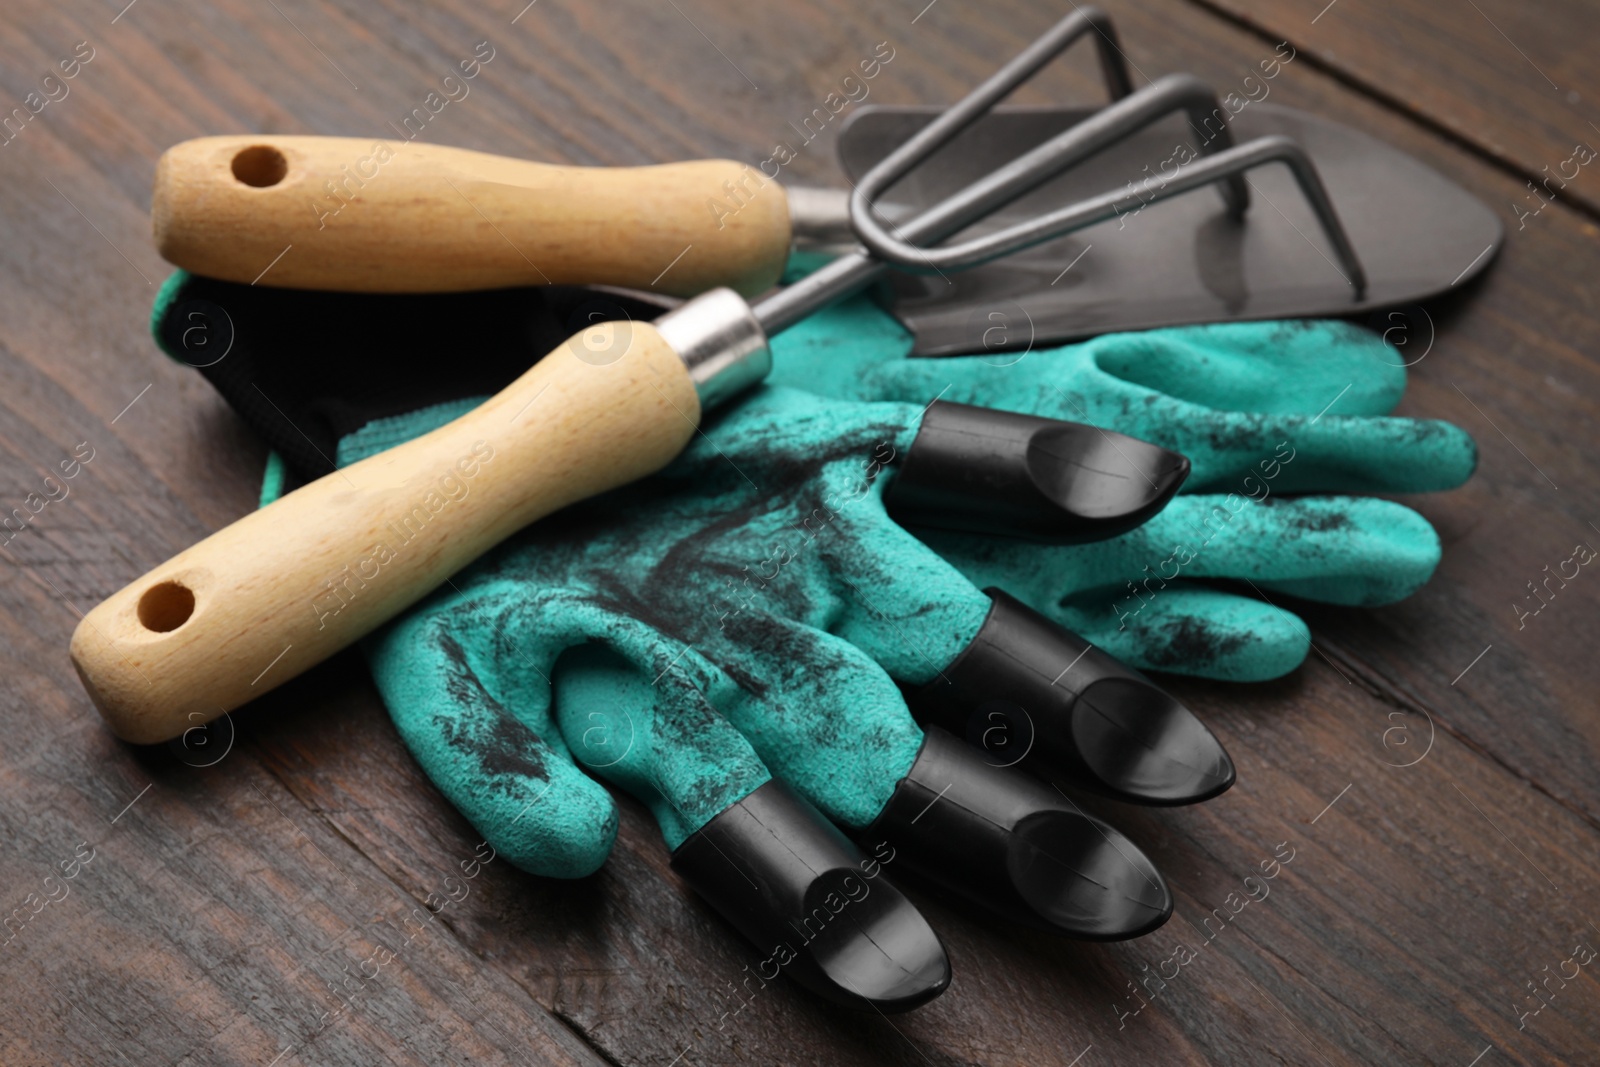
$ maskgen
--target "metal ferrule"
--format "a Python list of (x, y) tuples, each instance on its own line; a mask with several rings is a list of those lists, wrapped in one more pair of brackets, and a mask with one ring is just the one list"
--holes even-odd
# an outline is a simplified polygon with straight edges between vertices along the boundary
[(767, 336), (748, 303), (730, 288), (717, 288), (694, 298), (656, 320), (655, 328), (682, 359), (694, 384), (703, 410), (712, 408), (762, 381), (772, 370), (772, 359)]
[(859, 244), (850, 219), (849, 194), (847, 190), (804, 186), (786, 186), (793, 246), (796, 250), (840, 254), (854, 249)]

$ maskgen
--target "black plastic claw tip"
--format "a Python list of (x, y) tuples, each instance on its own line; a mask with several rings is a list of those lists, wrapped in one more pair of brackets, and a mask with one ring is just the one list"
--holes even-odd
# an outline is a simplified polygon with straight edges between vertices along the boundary
[(1227, 790), (1235, 780), (1235, 768), (1219, 741), (1191, 711), (1144, 676), (1002, 591), (988, 589), (994, 604), (979, 633), (939, 678), (909, 693), (909, 704), (919, 720), (939, 725), (989, 751), (992, 762), (1021, 764), (1046, 777), (1058, 776), (1121, 801), (1153, 805), (1180, 805), (1207, 800)]
[(1190, 463), (1183, 455), (1121, 434), (1081, 424), (937, 400), (930, 405), (886, 495), (885, 503), (897, 522), (1061, 543), (1108, 539), (1141, 525), (1168, 504), (1189, 473)]
[(864, 843), (888, 842), (899, 861), (948, 890), (1015, 921), (1085, 940), (1121, 940), (1143, 935), (1162, 925), (1172, 915), (1173, 899), (1156, 866), (1122, 832), (1085, 813), (1062, 794), (1025, 773), (995, 766), (968, 745), (936, 727), (930, 729), (917, 759), (877, 820), (862, 834)]
[(783, 973), (830, 1001), (849, 1007), (895, 1012), (916, 1008), (944, 992), (952, 977), (943, 943), (914, 906), (882, 874), (882, 863), (866, 856), (811, 805), (779, 781), (773, 779), (721, 813), (681, 844), (672, 856), (672, 867), (764, 954), (755, 969), (764, 981)]

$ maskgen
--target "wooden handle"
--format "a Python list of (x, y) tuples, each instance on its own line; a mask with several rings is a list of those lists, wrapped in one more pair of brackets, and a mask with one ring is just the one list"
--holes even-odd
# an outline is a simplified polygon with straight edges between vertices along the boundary
[(724, 159), (628, 168), (553, 166), (424, 143), (331, 137), (246, 135), (199, 138), (175, 145), (158, 162), (152, 207), (155, 242), (166, 260), (196, 273), (238, 282), (340, 291), (391, 292), (457, 291), (534, 284), (608, 284), (689, 296), (723, 285), (751, 296), (776, 284), (787, 258), (792, 236), (783, 188), (756, 169)]
[(213, 534), (107, 599), (82, 619), (72, 638), (71, 657), (94, 703), (117, 735), (136, 744), (165, 741), (255, 698), (351, 644), (425, 595), (460, 568), (521, 527), (567, 504), (642, 477), (664, 466), (694, 435), (700, 412), (698, 396), (681, 360), (649, 323), (603, 323), (576, 336), (483, 405), (434, 432), (330, 474)]

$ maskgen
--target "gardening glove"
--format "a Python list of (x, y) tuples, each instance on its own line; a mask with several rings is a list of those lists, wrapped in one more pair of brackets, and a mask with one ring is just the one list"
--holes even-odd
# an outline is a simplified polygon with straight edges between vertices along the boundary
[[(916, 436), (917, 407), (826, 402), (798, 390), (770, 390), (717, 419), (664, 473), (534, 524), (368, 643), (372, 670), (401, 734), (433, 779), (504, 854), (540, 873), (585, 874), (605, 858), (613, 819), (606, 794), (572, 765), (623, 787), (652, 807), (680, 871), (711, 899), (741, 888), (727, 861), (755, 863), (774, 840), (787, 857), (798, 834), (773, 800), (791, 789), (874, 852), (1003, 914), (1079, 937), (1133, 937), (1164, 921), (1171, 900), (1151, 863), (1119, 831), (1084, 815), (1066, 797), (938, 729), (919, 728), (894, 680), (955, 707), (943, 689), (968, 685), (956, 660), (995, 654), (979, 641), (998, 642), (992, 600), (890, 520), (882, 505), (882, 473)], [(1086, 743), (1057, 738), (1075, 761), (1101, 761), (1105, 786), (1193, 799), (1225, 788), (1233, 773), (1215, 740), (1182, 708), (1149, 711), (1160, 691), (1121, 670), (1103, 684), (1139, 689), (1144, 700), (1088, 695), (1106, 708), (1077, 720)], [(430, 429), (471, 404), (371, 424), (340, 442), (340, 466)], [(1081, 656), (1088, 677), (1102, 665), (1038, 620), (1045, 648), (1026, 648), (1059, 676)], [(767, 575), (766, 588), (747, 601), (727, 581), (750, 563)], [(1166, 715), (1194, 733), (1175, 756), (1160, 734)], [(1036, 664), (1011, 694), (1032, 701)], [(553, 795), (523, 816), (529, 798), (546, 787)], [(554, 799), (554, 820), (532, 818)], [(735, 830), (752, 817), (767, 831)]]
[[(984, 905), (1028, 922), (1085, 937), (1131, 937), (1164, 921), (1171, 899), (1152, 864), (1123, 836), (1031, 778), (994, 765), (1023, 759), (1120, 798), (1172, 804), (1211, 797), (1232, 782), (1233, 768), (1209, 731), (1158, 688), (1008, 598), (986, 596), (886, 517), (879, 476), (888, 465), (919, 458), (911, 444), (937, 406), (840, 403), (785, 389), (766, 391), (719, 420), (666, 473), (531, 527), (368, 644), (375, 675), (402, 735), (432, 778), (501, 852), (528, 870), (574, 877), (594, 869), (609, 851), (616, 820), (608, 796), (573, 763), (639, 794), (655, 811), (680, 871), (761, 945), (791, 917), (844, 898), (821, 875), (793, 876), (795, 842), (828, 840), (825, 832), (804, 829), (806, 801), (889, 857)], [(1033, 491), (1012, 509), (1031, 521), (1054, 506), (1074, 533), (1158, 506), (1177, 487), (1186, 463), (1139, 442), (1035, 419), (1001, 417), (1007, 446), (1117, 441), (1165, 489), (1127, 493), (1128, 475), (1068, 477), (1075, 452), (1058, 448), (1057, 501)], [(907, 1006), (939, 984), (938, 954), (887, 891), (877, 899), (895, 918), (870, 926), (872, 951), (805, 953), (791, 971), (823, 992), (864, 991), (881, 1006)], [(180, 276), (157, 303), (156, 334), (178, 355), (195, 308), (218, 322), (225, 302), (240, 346), (211, 366), (281, 348), (259, 343), (301, 293), (264, 302)], [(299, 427), (332, 410), (362, 424), (336, 444), (341, 466), (432, 428), (472, 406), (473, 400), (435, 403), (407, 415), (360, 418), (371, 397), (280, 406), (257, 387), (284, 424)], [(987, 753), (915, 723), (888, 675), (913, 688), (913, 703), (991, 749)], [(326, 343), (306, 366), (361, 359), (299, 316), (305, 334)], [(755, 605), (735, 581), (754, 562), (770, 587)], [(740, 871), (764, 871), (765, 901), (743, 900)], [(384, 400), (400, 395), (393, 358), (375, 369)], [(354, 325), (356, 341), (374, 342), (368, 326), (393, 320), (393, 307)], [(837, 840), (826, 862), (807, 857), (802, 873), (840, 869)], [(914, 948), (885, 956), (880, 925)], [(1005, 718), (1029, 706), (1026, 741)], [(340, 611), (347, 578), (321, 608)], [(479, 330), (475, 337), (497, 351), (501, 335)], [(446, 494), (470, 492), (470, 482), (455, 478)], [(411, 331), (387, 339), (405, 348)]]
[[(1348, 606), (1376, 606), (1404, 599), (1429, 579), (1440, 558), (1440, 543), (1428, 521), (1407, 507), (1368, 494), (1425, 492), (1458, 487), (1472, 474), (1476, 445), (1465, 431), (1447, 422), (1389, 417), (1405, 390), (1405, 361), (1398, 349), (1368, 331), (1340, 321), (1234, 323), (1115, 334), (1052, 349), (945, 358), (907, 358), (912, 339), (894, 318), (863, 297), (813, 316), (775, 338), (773, 384), (797, 384), (823, 395), (857, 400), (952, 401), (1107, 427), (1184, 454), (1193, 466), (1181, 495), (1152, 520), (1119, 538), (1086, 545), (1041, 546), (960, 534), (932, 533), (926, 540), (979, 586), (997, 585), (1111, 654), (1138, 667), (1236, 681), (1268, 680), (1296, 668), (1311, 647), (1307, 625), (1277, 603), (1283, 595)], [(1205, 578), (1243, 582), (1255, 597), (1199, 584)]]
[[(428, 298), (265, 290), (177, 273), (161, 290), (151, 324), (163, 349), (195, 364), (271, 442), (301, 439), (287, 466), (306, 478), (333, 469), (332, 455), (360, 434), (363, 455), (406, 439), (430, 419), (445, 420), (482, 399), (469, 393), (494, 370), (513, 378), (534, 357), (527, 349), (597, 317), (648, 317), (653, 307), (604, 301), (598, 294), (550, 289), (523, 290), (521, 312), (501, 293), (450, 294)], [(1191, 713), (1144, 678), (1001, 593), (988, 597), (895, 524), (884, 521), (861, 558), (908, 552), (914, 561), (864, 593), (905, 602), (891, 617), (921, 616), (933, 605), (967, 605), (958, 643), (918, 664), (880, 661), (896, 679), (938, 683), (919, 690), (918, 707), (925, 717), (985, 745), (1011, 744), (1011, 757), (1047, 776), (1063, 774), (1119, 799), (1154, 804), (1192, 803), (1228, 788), (1234, 773), (1222, 749)], [(886, 454), (867, 458), (896, 470), (886, 501), (905, 522), (1061, 540), (1090, 540), (1131, 528), (1161, 510), (1189, 469), (1184, 457), (1121, 435), (1081, 425), (940, 402), (873, 408)], [(800, 391), (784, 390), (779, 404), (759, 392), (744, 404), (767, 419), (774, 455), (798, 455), (791, 441), (827, 437), (827, 413), (837, 411), (844, 440), (864, 417), (859, 403), (802, 401)], [(740, 560), (710, 588), (734, 619), (745, 603), (764, 608), (778, 546)], [(440, 374), (428, 354), (470, 338), (473, 374)], [(795, 519), (802, 534), (833, 527), (827, 502), (819, 499)], [(230, 331), (226, 357), (190, 332), (205, 322), (223, 323)], [(996, 672), (1009, 678), (1009, 712), (991, 706)], [(1137, 736), (1140, 759), (1129, 756), (1127, 738)], [(270, 477), (264, 500), (283, 488)], [(707, 507), (732, 507), (720, 497)]]
[[(1298, 496), (1285, 494), (1408, 492), (1454, 487), (1470, 476), (1477, 455), (1469, 435), (1448, 423), (1381, 417), (1399, 402), (1406, 376), (1400, 351), (1366, 331), (1340, 322), (1241, 323), (1118, 334), (1050, 350), (935, 359), (906, 359), (911, 340), (895, 320), (863, 297), (820, 312), (775, 338), (775, 383), (800, 384), (814, 392), (858, 399), (967, 400), (995, 408), (1106, 425), (1184, 453), (1194, 462), (1187, 492), (1154, 521), (1123, 537), (1093, 545), (1049, 548), (945, 534), (928, 538), (981, 586), (1002, 585), (1036, 609), (1135, 666), (1239, 682), (1277, 677), (1297, 667), (1311, 648), (1308, 627), (1276, 601), (1281, 593), (1353, 606), (1374, 606), (1407, 597), (1430, 577), (1439, 559), (1439, 540), (1425, 519), (1399, 504), (1363, 496)], [(198, 366), (289, 463), (309, 476), (328, 473), (338, 437), (369, 415), (405, 411), (438, 385), (426, 375), (440, 352), (468, 343), (473, 357), (451, 369), (461, 395), (492, 392), (593, 316), (655, 313), (596, 292), (533, 289), (411, 298), (299, 293), (286, 305), (257, 290), (196, 278), (167, 286), (187, 311), (165, 315), (168, 350)], [(255, 308), (262, 344), (222, 360), (233, 333), (218, 297), (237, 310)], [(372, 373), (364, 347), (391, 313), (408, 323), (405, 341), (388, 345), (384, 374)], [(266, 402), (268, 394), (305, 402), (306, 415), (292, 424)], [(1250, 585), (1261, 600), (1196, 583), (1227, 578)], [(326, 340), (308, 349), (306, 335)]]

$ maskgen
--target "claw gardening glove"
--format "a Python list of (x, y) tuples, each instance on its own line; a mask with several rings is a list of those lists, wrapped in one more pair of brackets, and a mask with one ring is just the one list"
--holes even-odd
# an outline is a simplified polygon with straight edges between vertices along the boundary
[[(526, 868), (572, 877), (593, 871), (609, 851), (615, 818), (606, 792), (582, 772), (620, 785), (650, 805), (679, 866), (703, 892), (706, 881), (686, 856), (726, 873), (727, 842), (703, 843), (732, 809), (775, 777), (861, 841), (985, 905), (1082, 937), (1131, 936), (1163, 920), (1171, 903), (1153, 867), (1126, 838), (1023, 774), (997, 769), (984, 752), (918, 726), (894, 681), (928, 691), (951, 687), (939, 677), (989, 628), (993, 602), (886, 515), (880, 474), (912, 445), (920, 409), (909, 405), (840, 403), (781, 388), (763, 393), (705, 426), (705, 434), (663, 473), (529, 527), (369, 643), (369, 660), (395, 723), (431, 777), (504, 854)], [(1224, 788), (1232, 776), (1219, 747), (1187, 713), (1172, 706), (1189, 764), (1177, 764), (1160, 732), (1164, 719), (1124, 723), (1097, 715), (1078, 757), (1106, 760), (1104, 788), (1184, 791), (1152, 799), (1196, 799)], [(370, 425), (340, 442), (341, 467), (458, 414), (448, 407)], [(754, 562), (771, 578), (760, 595), (742, 601), (727, 580)], [(1118, 670), (1112, 681), (1155, 701), (1160, 691)], [(1047, 647), (1058, 673), (1086, 648)], [(1112, 699), (1104, 714), (1124, 714)]]
[[(852, 399), (950, 400), (1106, 426), (1184, 453), (1194, 464), (1185, 492), (1153, 522), (1111, 542), (1049, 549), (957, 535), (927, 538), (981, 586), (1002, 585), (1033, 607), (1134, 666), (1226, 680), (1266, 680), (1294, 670), (1310, 650), (1310, 634), (1301, 619), (1269, 600), (1283, 593), (1336, 604), (1374, 606), (1404, 598), (1426, 581), (1438, 563), (1439, 541), (1426, 520), (1402, 505), (1357, 494), (1443, 490), (1463, 483), (1476, 464), (1475, 446), (1464, 430), (1438, 421), (1388, 418), (1404, 391), (1405, 371), (1399, 351), (1363, 329), (1337, 322), (1266, 322), (1178, 328), (1112, 335), (1055, 349), (936, 359), (907, 359), (911, 339), (893, 318), (863, 297), (815, 315), (775, 339), (775, 381)], [(582, 290), (509, 290), (487, 293), (394, 297), (299, 293), (287, 304), (257, 291), (179, 274), (156, 305), (168, 352), (197, 366), (294, 469), (306, 476), (328, 473), (338, 438), (375, 416), (413, 410), (437, 391), (438, 353), (465, 345), (473, 358), (452, 362), (447, 384), (458, 396), (487, 395), (594, 315), (653, 314)], [(218, 300), (255, 321), (256, 345), (230, 354), (234, 327)], [(1207, 586), (1204, 579), (1230, 579), (1254, 585), (1262, 600)]]
[[(912, 339), (893, 318), (863, 297), (810, 318), (774, 339), (774, 381), (841, 398), (926, 403), (933, 398), (1107, 427), (1184, 454), (1193, 465), (1183, 493), (1154, 519), (1122, 537), (1088, 545), (1047, 547), (959, 534), (931, 534), (926, 540), (978, 585), (1004, 587), (1024, 602), (1126, 662), (1144, 668), (1236, 681), (1274, 678), (1296, 668), (1310, 649), (1310, 633), (1301, 619), (1275, 605), (1280, 594), (1341, 605), (1376, 606), (1403, 599), (1427, 581), (1439, 561), (1440, 543), (1429, 522), (1409, 508), (1367, 494), (1437, 491), (1462, 485), (1476, 466), (1476, 447), (1466, 431), (1446, 422), (1388, 417), (1404, 393), (1406, 374), (1400, 352), (1370, 332), (1338, 321), (1261, 322), (1177, 328), (1111, 335), (1052, 349), (949, 358), (907, 359)], [(1251, 585), (1262, 599), (1206, 587), (1203, 579), (1231, 579)]]
[[(1172, 904), (1158, 873), (1129, 840), (1033, 779), (995, 764), (1020, 761), (1123, 799), (1176, 804), (1214, 796), (1233, 781), (1227, 755), (1191, 714), (1147, 681), (1004, 595), (988, 597), (886, 515), (883, 470), (895, 464), (900, 487), (933, 486), (970, 440), (987, 434), (1000, 467), (942, 503), (911, 492), (906, 506), (924, 518), (972, 529), (971, 506), (994, 512), (982, 523), (1078, 536), (1136, 521), (1166, 501), (1188, 467), (1180, 458), (1115, 434), (950, 406), (826, 401), (796, 390), (771, 389), (706, 425), (705, 434), (663, 474), (533, 526), (367, 643), (374, 673), (401, 734), (434, 781), (504, 855), (530, 871), (574, 877), (595, 869), (610, 849), (616, 812), (590, 774), (630, 790), (650, 804), (683, 874), (753, 939), (808, 985), (842, 999), (861, 994), (883, 1007), (908, 1006), (943, 988), (944, 958), (927, 926), (882, 881), (873, 905), (852, 906), (865, 883), (891, 861), (1011, 917), (1087, 938), (1131, 937), (1163, 922)], [(233, 346), (205, 357), (269, 401), (251, 409), (269, 434), (358, 424), (336, 440), (340, 466), (428, 430), (470, 406), (472, 400), (432, 403), (408, 414), (374, 415), (408, 397), (403, 371), (422, 325), (412, 305), (341, 301), (340, 330), (314, 319), (321, 294), (266, 293), (179, 276), (162, 292), (156, 335), (180, 357), (194, 311), (231, 324)], [(278, 403), (257, 380), (297, 360), (303, 374), (340, 363), (347, 395)], [(481, 364), (515, 348), (526, 327), (501, 329), (480, 317), (486, 297), (472, 296), (445, 323), (469, 323)], [(987, 753), (915, 722), (893, 680), (908, 686), (922, 715), (990, 747)], [(871, 858), (852, 851), (810, 812), (812, 805), (873, 849)], [(323, 610), (339, 611), (351, 577), (332, 576)], [(795, 943), (796, 920), (835, 939)], [(406, 309), (414, 325), (373, 336)], [(927, 431), (948, 414), (953, 443)], [(319, 343), (294, 349), (286, 329)]]

